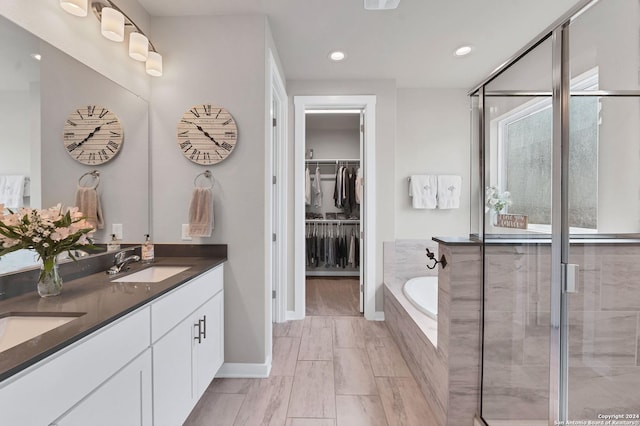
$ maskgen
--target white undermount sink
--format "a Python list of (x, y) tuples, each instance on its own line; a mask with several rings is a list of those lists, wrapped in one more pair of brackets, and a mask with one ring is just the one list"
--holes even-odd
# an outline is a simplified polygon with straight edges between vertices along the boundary
[(150, 283), (155, 283), (160, 282), (188, 269), (188, 266), (153, 266), (134, 273), (112, 280), (112, 282), (120, 282), (139, 283), (143, 282)]
[(83, 314), (70, 314), (62, 316), (47, 314), (38, 315), (28, 314), (10, 314), (0, 318), (0, 352), (4, 351), (19, 344), (45, 333), (46, 332), (61, 326), (81, 316)]

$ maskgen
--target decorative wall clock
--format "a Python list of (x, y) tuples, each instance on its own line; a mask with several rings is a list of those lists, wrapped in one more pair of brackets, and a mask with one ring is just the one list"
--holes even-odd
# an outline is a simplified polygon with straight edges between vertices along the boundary
[(207, 165), (216, 164), (226, 159), (236, 147), (238, 133), (236, 122), (232, 116), (225, 108), (211, 104), (197, 104), (183, 114), (177, 125), (177, 143), (184, 156), (191, 161), (201, 165)]
[(123, 129), (118, 117), (106, 107), (95, 105), (88, 105), (79, 108), (69, 114), (64, 126), (63, 135), (63, 142), (67, 152), (74, 160), (87, 165), (99, 165), (107, 162), (114, 158), (121, 149), (123, 141)]

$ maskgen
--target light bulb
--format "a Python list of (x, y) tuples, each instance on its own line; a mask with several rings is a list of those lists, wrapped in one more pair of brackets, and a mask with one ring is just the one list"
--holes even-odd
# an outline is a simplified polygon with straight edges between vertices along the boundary
[(162, 65), (162, 56), (158, 53), (150, 50), (145, 66), (147, 74), (157, 77), (162, 76), (163, 72)]
[(112, 41), (121, 42), (124, 40), (124, 15), (116, 9), (104, 7), (101, 12), (101, 32), (103, 36)]
[(71, 14), (76, 16), (83, 17), (87, 16), (88, 10), (88, 0), (60, 0), (60, 6), (67, 12)]
[(136, 32), (131, 32), (129, 38), (129, 56), (133, 59), (139, 61), (146, 61), (148, 57), (149, 53), (149, 45), (148, 38), (144, 35), (140, 33)]

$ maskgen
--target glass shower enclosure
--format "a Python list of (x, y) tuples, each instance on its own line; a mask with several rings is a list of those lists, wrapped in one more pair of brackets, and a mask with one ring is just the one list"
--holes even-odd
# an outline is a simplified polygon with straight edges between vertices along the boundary
[(483, 295), (482, 366), (480, 414), (486, 425), (628, 424), (640, 426), (640, 3), (636, 0), (581, 1), (565, 16), (470, 92), (472, 119), (472, 192), (478, 195), (472, 202), (471, 229), (483, 242)]

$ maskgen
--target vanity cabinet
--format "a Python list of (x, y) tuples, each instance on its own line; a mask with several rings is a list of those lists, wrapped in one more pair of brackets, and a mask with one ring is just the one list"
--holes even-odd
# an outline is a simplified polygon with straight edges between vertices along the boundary
[(0, 425), (39, 426), (100, 426), (125, 425), (129, 426), (178, 425), (183, 423), (223, 363), (224, 351), (224, 317), (223, 265), (219, 265), (105, 326), (0, 383)]
[(147, 348), (145, 352), (125, 367), (50, 426), (110, 426), (117, 425), (140, 426), (152, 426), (152, 390), (151, 367), (151, 350)]
[[(136, 403), (121, 407), (105, 400), (101, 412), (114, 411), (110, 417), (126, 419), (137, 413), (151, 411), (151, 390), (149, 386), (136, 385), (137, 390), (127, 388), (120, 382), (133, 380), (135, 375), (127, 370), (126, 366), (150, 347), (150, 308), (147, 306), (117, 320), (18, 374), (0, 383), (0, 425), (34, 426), (82, 424), (86, 425), (103, 424), (96, 421), (97, 414), (91, 415), (83, 406), (94, 407), (101, 405), (92, 395), (110, 395), (117, 391), (122, 392), (121, 399), (135, 398)], [(115, 421), (109, 424), (147, 424), (138, 422), (134, 423)], [(138, 383), (142, 379), (138, 373)], [(65, 422), (66, 414), (70, 420)]]
[(183, 423), (210, 383), (223, 362), (224, 345), (223, 340), (223, 314), (223, 267), (222, 265), (196, 278), (189, 284), (178, 289), (151, 305), (152, 313), (152, 336), (153, 366), (154, 426), (173, 426)]

